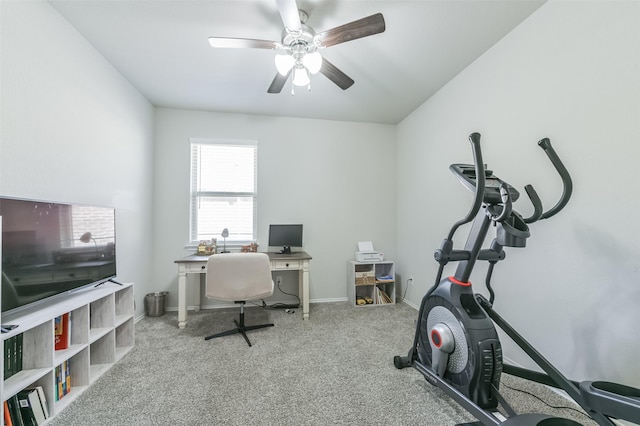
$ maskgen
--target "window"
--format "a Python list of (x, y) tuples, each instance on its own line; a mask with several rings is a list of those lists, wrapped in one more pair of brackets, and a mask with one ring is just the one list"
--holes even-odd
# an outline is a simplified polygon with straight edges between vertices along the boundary
[(229, 234), (225, 243), (233, 245), (247, 244), (256, 240), (257, 161), (257, 141), (222, 141), (191, 138), (191, 190), (190, 239), (193, 243), (217, 237), (219, 245), (223, 240), (221, 234), (223, 229), (228, 228)]

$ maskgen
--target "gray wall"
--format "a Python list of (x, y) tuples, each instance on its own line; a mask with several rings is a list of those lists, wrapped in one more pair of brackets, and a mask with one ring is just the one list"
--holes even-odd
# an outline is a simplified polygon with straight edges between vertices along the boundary
[(0, 195), (111, 206), (116, 208), (118, 278), (124, 282), (136, 282), (136, 315), (143, 315), (142, 298), (150, 281), (151, 259), (149, 253), (152, 235), (150, 224), (153, 146), (153, 107), (82, 37), (46, 1), (1, 1), (1, 66)]
[[(519, 188), (532, 182), (549, 208), (560, 198), (560, 180), (536, 142), (548, 136), (573, 175), (575, 190), (571, 202), (559, 215), (531, 226), (532, 235), (525, 249), (507, 249), (507, 259), (495, 269), (493, 284), (497, 294), (496, 308), (564, 372), (574, 378), (606, 378), (640, 386), (640, 370), (636, 361), (640, 348), (637, 329), (640, 322), (640, 270), (639, 222), (640, 186), (637, 173), (640, 156), (640, 2), (550, 2), (546, 4), (398, 125), (398, 172), (397, 255), (404, 279), (413, 274), (416, 285), (408, 288), (408, 302), (418, 306), (426, 289), (432, 285), (437, 268), (431, 254), (446, 236), (451, 224), (469, 211), (471, 196), (448, 171), (448, 165), (455, 162), (473, 162), (467, 136), (476, 131), (483, 135), (484, 160), (496, 174)], [(504, 355), (520, 364), (530, 365), (527, 358), (507, 342)], [(515, 207), (527, 217), (532, 210), (525, 194)], [(484, 288), (484, 268), (471, 278), (477, 289)], [(457, 232), (457, 247), (464, 245), (465, 232)]]
[[(313, 258), (310, 269), (310, 296), (312, 301), (346, 300), (346, 264), (355, 254), (357, 241), (370, 240), (392, 260), (395, 256), (395, 126), (386, 125), (179, 110), (158, 108), (156, 115), (156, 176), (154, 202), (156, 243), (154, 253), (154, 284), (158, 290), (169, 290), (168, 309), (177, 308), (177, 270), (174, 260), (195, 252), (192, 248), (185, 248), (189, 237), (189, 137), (258, 140), (258, 243), (261, 250), (267, 250), (268, 228), (270, 223), (302, 223), (304, 227), (304, 248)], [(297, 275), (283, 274), (283, 290), (297, 292)], [(189, 285), (188, 306), (192, 304), (197, 277)], [(203, 306), (215, 304), (202, 297)]]

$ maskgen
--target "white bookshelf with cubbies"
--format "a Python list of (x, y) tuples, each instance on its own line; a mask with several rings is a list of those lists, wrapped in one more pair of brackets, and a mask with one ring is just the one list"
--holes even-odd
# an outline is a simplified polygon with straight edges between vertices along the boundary
[(386, 305), (395, 304), (396, 296), (395, 269), (394, 262), (390, 261), (361, 262), (355, 261), (349, 261), (348, 266), (348, 270), (347, 289), (350, 303), (354, 306), (359, 307), (379, 306)]
[[(133, 284), (119, 285), (107, 282), (98, 287), (85, 288), (45, 304), (37, 304), (16, 312), (2, 316), (2, 324), (13, 324), (18, 326), (2, 335), (4, 368), (0, 370), (2, 377), (0, 388), (3, 404), (10, 401), (23, 390), (41, 387), (46, 401), (45, 409), (50, 419), (59, 413), (134, 347), (134, 299)], [(20, 333), (22, 340), (21, 363), (20, 370), (7, 376), (7, 348)], [(69, 314), (67, 343), (65, 349), (55, 350), (55, 338), (56, 318)], [(66, 385), (59, 387), (60, 373)], [(0, 415), (0, 425), (4, 425), (4, 418)]]

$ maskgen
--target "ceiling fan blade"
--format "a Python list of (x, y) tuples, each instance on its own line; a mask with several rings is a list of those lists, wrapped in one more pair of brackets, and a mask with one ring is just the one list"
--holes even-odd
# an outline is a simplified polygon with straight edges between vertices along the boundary
[(280, 93), (285, 84), (289, 77), (292, 71), (291, 70), (284, 76), (279, 73), (276, 73), (276, 75), (267, 91), (269, 93), (275, 94)]
[(327, 60), (323, 58), (322, 66), (320, 72), (337, 85), (342, 89), (345, 90), (352, 86), (354, 84), (354, 80), (353, 80), (341, 71), (335, 66)]
[(323, 47), (327, 47), (364, 37), (384, 32), (386, 27), (383, 15), (378, 13), (367, 17), (363, 18), (326, 31), (320, 33), (315, 36), (315, 40), (319, 41)]
[(281, 16), (284, 25), (287, 30), (291, 31), (301, 31), (302, 28), (299, 14), (298, 7), (295, 0), (276, 0), (277, 6)]
[(277, 48), (278, 43), (273, 41), (253, 39), (237, 38), (215, 37), (209, 37), (208, 39), (211, 46), (217, 48), (249, 48), (270, 49), (272, 50)]

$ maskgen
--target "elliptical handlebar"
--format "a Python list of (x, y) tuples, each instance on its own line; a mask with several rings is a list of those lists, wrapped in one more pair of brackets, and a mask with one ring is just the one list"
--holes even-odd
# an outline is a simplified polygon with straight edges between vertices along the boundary
[(543, 138), (537, 144), (542, 148), (560, 175), (563, 183), (563, 193), (556, 205), (544, 213), (542, 204), (538, 195), (532, 185), (525, 186), (525, 189), (534, 206), (534, 213), (528, 218), (524, 219), (525, 223), (533, 223), (539, 220), (549, 218), (556, 214), (563, 209), (570, 199), (572, 192), (572, 180), (566, 168), (551, 145), (549, 138)]
[[(515, 188), (493, 174), (492, 170), (487, 170), (483, 159), (479, 133), (472, 133), (468, 139), (471, 144), (474, 160), (473, 166), (468, 164), (451, 164), (450, 169), (467, 188), (474, 193), (473, 205), (465, 217), (453, 224), (447, 237), (433, 255), (440, 266), (436, 281), (427, 294), (431, 293), (439, 285), (444, 265), (451, 261), (461, 262), (454, 276), (458, 280), (464, 282), (469, 278), (475, 262), (482, 251), (481, 246), (487, 233), (490, 222), (498, 225), (497, 240), (501, 246), (524, 247), (525, 241), (530, 235), (527, 224), (556, 215), (568, 203), (572, 190), (571, 177), (552, 147), (548, 137), (541, 140), (537, 143), (544, 151), (562, 178), (564, 189), (562, 196), (557, 204), (549, 210), (544, 212), (541, 200), (532, 185), (526, 185), (525, 189), (534, 207), (533, 215), (526, 219), (513, 209), (513, 203), (519, 199), (519, 193)], [(463, 250), (453, 250), (453, 237), (458, 227), (473, 220), (474, 224)], [(493, 251), (490, 258), (500, 260), (504, 257), (499, 249)], [(484, 260), (489, 260), (486, 250), (482, 255)], [(484, 203), (487, 207), (486, 212), (480, 212)]]
[(553, 148), (549, 139), (547, 138), (543, 138), (537, 144), (543, 149), (561, 177), (563, 184), (563, 193), (560, 199), (556, 204), (556, 205), (541, 215), (540, 219), (546, 219), (553, 216), (563, 209), (570, 199), (572, 192), (572, 180), (569, 173)]
[(474, 196), (474, 201), (471, 209), (464, 218), (455, 223), (451, 229), (447, 239), (452, 240), (454, 234), (458, 227), (471, 221), (475, 217), (481, 206), (483, 201), (483, 196), (485, 189), (485, 171), (480, 142), (481, 135), (475, 131), (469, 137), (469, 141), (471, 144), (473, 153), (476, 178), (476, 188)]
[[(560, 199), (551, 209), (544, 211), (541, 200), (533, 186), (529, 184), (525, 186), (525, 190), (534, 207), (534, 211), (530, 217), (524, 219), (525, 224), (533, 223), (539, 220), (550, 218), (562, 210), (570, 200), (573, 186), (571, 176), (553, 148), (548, 138), (543, 138), (537, 144), (542, 148), (560, 176), (563, 184), (563, 192)], [(472, 133), (469, 137), (472, 147), (474, 159), (475, 177), (474, 188), (468, 185), (469, 189), (474, 189), (474, 201), (471, 209), (465, 217), (454, 224), (449, 233), (448, 239), (451, 240), (458, 227), (471, 221), (476, 215), (482, 204), (486, 186), (486, 173), (492, 172), (486, 172), (483, 160), (479, 133)], [(508, 214), (499, 214), (494, 220), (500, 222), (504, 220), (511, 213), (509, 196), (506, 201), (503, 194), (503, 212)]]
[(529, 198), (534, 206), (534, 211), (532, 215), (528, 218), (524, 219), (524, 223), (532, 223), (540, 219), (543, 213), (542, 203), (537, 193), (532, 185), (529, 184), (525, 186), (525, 190)]

